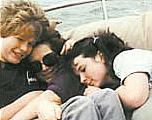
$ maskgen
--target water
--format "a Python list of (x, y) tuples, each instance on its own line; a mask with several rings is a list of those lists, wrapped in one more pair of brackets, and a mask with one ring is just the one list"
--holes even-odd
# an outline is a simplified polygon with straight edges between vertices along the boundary
[[(73, 27), (79, 26), (79, 25), (91, 22), (96, 21), (103, 19), (103, 15), (102, 6), (101, 2), (97, 2), (95, 3), (91, 3), (77, 6), (66, 8), (60, 9), (53, 11), (48, 12), (46, 13), (49, 19), (53, 18), (61, 20), (63, 22), (62, 24), (58, 26), (58, 28), (60, 31), (64, 31), (69, 29)], [(107, 1), (106, 2), (106, 6), (108, 14), (108, 18), (112, 18), (121, 17), (129, 15), (138, 15), (142, 12), (145, 11), (152, 10), (152, 0), (109, 0)], [(66, 2), (72, 2), (72, 1), (76, 2), (76, 0), (36, 0), (43, 8), (54, 5), (59, 4)]]
[[(71, 7), (60, 9), (48, 12), (45, 14), (47, 15), (49, 19), (54, 18), (62, 21), (63, 22), (62, 24), (58, 26), (58, 30), (63, 31), (67, 30), (69, 29), (80, 25), (83, 24), (96, 21), (103, 19), (103, 16), (102, 3), (98, 0), (100, 2), (96, 2), (82, 5)], [(152, 0), (107, 0), (106, 2), (106, 6), (108, 14), (108, 18), (114, 18), (126, 16), (131, 15), (138, 15), (142, 12), (150, 10), (152, 10)], [(46, 7), (49, 8), (49, 6), (54, 6), (54, 5), (63, 3), (68, 2), (75, 2), (78, 0), (34, 0), (36, 1), (45, 9)], [(0, 0), (1, 1), (3, 0)]]

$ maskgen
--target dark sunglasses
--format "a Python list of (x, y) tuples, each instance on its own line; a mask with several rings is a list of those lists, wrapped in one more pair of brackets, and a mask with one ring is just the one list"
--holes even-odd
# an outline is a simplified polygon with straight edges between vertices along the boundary
[[(42, 60), (44, 65), (51, 67), (55, 65), (59, 62), (59, 54), (58, 56), (55, 52), (51, 52), (53, 53), (50, 53), (44, 56)], [(33, 73), (37, 73), (41, 71), (42, 69), (42, 63), (39, 61), (32, 61), (31, 63), (30, 61), (29, 67), (30, 65), (30, 69)]]

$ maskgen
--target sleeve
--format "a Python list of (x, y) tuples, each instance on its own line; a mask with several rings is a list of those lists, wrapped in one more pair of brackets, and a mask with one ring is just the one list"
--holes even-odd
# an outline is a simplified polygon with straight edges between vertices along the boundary
[(148, 74), (149, 75), (151, 75), (152, 67), (151, 68), (152, 64), (152, 58), (151, 54), (152, 55), (151, 51), (149, 51), (138, 49), (135, 49), (131, 50), (125, 51), (116, 56), (115, 61), (114, 59), (114, 63), (113, 65), (116, 76), (120, 78), (122, 83), (123, 83), (123, 80), (128, 76), (133, 73), (138, 72), (144, 72)]

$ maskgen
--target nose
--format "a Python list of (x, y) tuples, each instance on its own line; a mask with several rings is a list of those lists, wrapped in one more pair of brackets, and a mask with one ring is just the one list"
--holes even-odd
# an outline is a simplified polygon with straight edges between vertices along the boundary
[(42, 68), (43, 72), (45, 70), (47, 70), (48, 66), (46, 66), (46, 65), (42, 63)]
[(84, 73), (80, 73), (80, 79), (81, 83), (85, 83), (86, 79), (87, 79)]

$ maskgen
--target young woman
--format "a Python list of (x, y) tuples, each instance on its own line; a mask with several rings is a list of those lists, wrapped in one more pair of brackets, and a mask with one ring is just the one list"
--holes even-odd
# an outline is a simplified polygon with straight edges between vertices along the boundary
[(86, 38), (79, 42), (75, 44), (71, 52), (73, 56), (72, 55), (73, 61), (73, 67), (75, 72), (80, 75), (81, 82), (87, 85), (89, 87), (85, 91), (85, 95), (89, 96), (93, 96), (94, 101), (100, 101), (96, 99), (99, 98), (100, 94), (94, 91), (102, 91), (101, 89), (97, 88), (103, 85), (106, 79), (110, 76), (113, 80), (120, 79), (121, 85), (115, 90), (119, 97), (123, 105), (128, 108), (134, 110), (132, 118), (134, 120), (151, 120), (152, 102), (151, 103), (152, 96), (152, 92), (151, 88), (152, 80), (152, 52), (150, 51), (138, 49), (133, 49), (125, 45), (123, 41), (114, 34), (109, 32), (97, 37), (93, 38)]
[[(57, 36), (57, 31), (54, 31), (56, 35), (50, 34), (50, 38), (48, 35), (48, 37), (44, 36), (48, 39), (44, 39), (43, 42), (40, 43), (36, 45), (32, 52), (30, 56), (30, 62), (31, 60), (30, 67), (30, 68), (34, 74), (32, 75), (39, 81), (43, 81), (47, 82), (47, 89), (53, 90), (61, 97), (62, 101), (63, 102), (64, 102), (72, 96), (76, 95), (78, 93), (79, 87), (79, 77), (73, 73), (70, 64), (68, 60), (69, 59), (68, 56), (60, 56), (60, 52), (64, 42), (60, 37), (60, 36), (59, 32)], [(39, 70), (36, 68), (40, 68)], [(69, 90), (70, 88), (70, 92)]]
[[(27, 71), (26, 67), (24, 63), (24, 59), (29, 55), (32, 50), (32, 49), (35, 44), (39, 39), (40, 35), (41, 35), (44, 24), (48, 22), (45, 16), (44, 12), (40, 7), (35, 4), (28, 1), (21, 0), (11, 1), (7, 0), (9, 1), (4, 1), (4, 3), (1, 7), (0, 12), (1, 16), (0, 23), (1, 21), (0, 30), (0, 106), (1, 120), (5, 120), (10, 119), (10, 115), (11, 116), (21, 109), (21, 108), (27, 104), (27, 102), (24, 98), (25, 98), (30, 101), (32, 99), (31, 95), (36, 96), (42, 92), (43, 91), (38, 91), (36, 90), (40, 90), (44, 87), (40, 88), (39, 86), (39, 82), (34, 82), (30, 84), (28, 80), (27, 79)], [(29, 94), (28, 94), (24, 96), (22, 95), (29, 92)], [(17, 98), (21, 98), (19, 97), (23, 96), (22, 100)], [(31, 90), (32, 91), (35, 90), (34, 92), (30, 92)]]
[[(47, 83), (47, 87), (45, 91), (41, 94), (39, 96), (33, 97), (33, 100), (29, 101), (30, 102), (15, 115), (11, 119), (18, 120), (19, 120), (23, 118), (26, 119), (31, 119), (37, 117), (40, 119), (55, 119), (59, 117), (60, 118), (61, 113), (60, 115), (61, 110), (60, 105), (62, 100), (62, 103), (66, 101), (71, 97), (77, 95), (78, 95), (80, 82), (79, 81), (79, 77), (75, 75), (70, 67), (70, 63), (68, 66), (67, 58), (59, 55), (61, 49), (64, 41), (61, 39), (60, 34), (56, 31), (49, 32), (45, 31), (45, 36), (41, 37), (42, 41), (41, 42), (36, 44), (31, 54), (28, 59), (29, 63), (27, 64), (28, 72), (28, 78), (32, 81), (39, 81), (45, 83), (43, 84)], [(47, 93), (55, 93), (54, 96), (53, 96)]]

